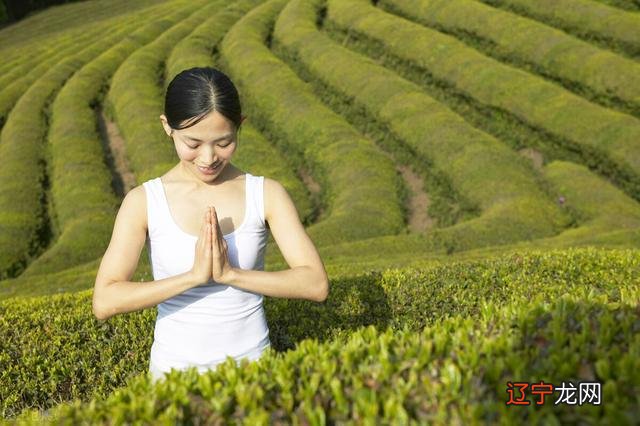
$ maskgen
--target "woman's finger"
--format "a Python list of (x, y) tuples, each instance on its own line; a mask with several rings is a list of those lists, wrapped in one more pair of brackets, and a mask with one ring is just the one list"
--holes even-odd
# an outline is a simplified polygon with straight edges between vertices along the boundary
[(211, 256), (212, 252), (211, 229), (211, 225), (208, 223), (206, 227), (205, 248), (205, 253), (208, 259)]
[(211, 219), (212, 239), (213, 245), (217, 245), (218, 244), (217, 223), (217, 217), (215, 213), (215, 207), (211, 207), (212, 215), (211, 214)]
[(213, 253), (213, 246), (215, 243), (215, 237), (213, 234), (213, 229), (214, 231), (213, 224), (213, 216), (211, 213), (213, 207), (209, 205), (209, 247), (212, 251)]
[(198, 237), (197, 243), (198, 245), (202, 245), (203, 244), (206, 237), (205, 233), (206, 231), (206, 212), (203, 223), (202, 221), (200, 233)]
[(223, 235), (220, 228), (218, 220), (217, 213), (214, 208), (213, 210), (214, 222), (216, 229), (217, 237), (218, 241), (224, 241)]

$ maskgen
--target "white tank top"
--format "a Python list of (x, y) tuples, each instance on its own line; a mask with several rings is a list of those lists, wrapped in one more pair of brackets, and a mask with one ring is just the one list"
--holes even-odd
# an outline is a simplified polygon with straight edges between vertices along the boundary
[[(224, 361), (228, 355), (234, 357), (238, 364), (241, 358), (257, 359), (270, 344), (268, 328), (263, 308), (263, 295), (227, 285), (209, 281), (166, 300), (158, 304), (154, 335), (150, 356), (150, 365), (163, 372), (169, 372), (171, 368), (182, 369), (194, 366), (202, 373)], [(172, 218), (162, 182), (160, 177), (142, 183), (146, 191), (148, 224), (149, 252), (154, 280), (159, 280), (189, 271), (193, 265), (197, 237), (183, 231)], [(224, 236), (227, 243), (230, 265), (242, 269), (264, 270), (264, 256), (268, 235), (265, 224), (263, 194), (264, 177), (247, 174), (245, 188), (245, 216), (241, 225), (233, 232)]]

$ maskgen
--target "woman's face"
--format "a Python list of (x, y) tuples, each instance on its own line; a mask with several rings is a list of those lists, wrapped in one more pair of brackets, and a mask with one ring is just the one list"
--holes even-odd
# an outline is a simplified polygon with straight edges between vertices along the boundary
[(196, 124), (190, 127), (180, 130), (172, 129), (168, 124), (165, 116), (161, 114), (161, 120), (165, 130), (173, 139), (176, 151), (185, 168), (202, 181), (213, 181), (219, 176), (230, 161), (237, 145), (237, 137), (235, 126), (225, 117), (217, 111), (212, 111)]

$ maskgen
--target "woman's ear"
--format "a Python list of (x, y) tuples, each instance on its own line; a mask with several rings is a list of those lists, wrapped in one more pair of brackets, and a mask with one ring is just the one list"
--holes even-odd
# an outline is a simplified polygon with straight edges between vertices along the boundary
[(163, 114), (161, 114), (160, 117), (161, 123), (164, 129), (168, 136), (172, 136), (173, 130), (169, 125), (166, 116)]

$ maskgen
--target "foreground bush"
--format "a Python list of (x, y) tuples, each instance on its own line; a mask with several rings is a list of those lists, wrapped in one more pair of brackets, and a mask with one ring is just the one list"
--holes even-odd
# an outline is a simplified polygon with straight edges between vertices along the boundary
[[(248, 424), (321, 424), (342, 422), (407, 424), (409, 420), (439, 424), (462, 424), (500, 421), (554, 424), (561, 422), (631, 424), (640, 407), (635, 396), (640, 382), (640, 318), (636, 306), (605, 300), (582, 300), (568, 294), (551, 302), (536, 301), (500, 309), (488, 309), (477, 318), (456, 317), (443, 319), (419, 331), (386, 329), (381, 331), (374, 325), (328, 342), (305, 340), (293, 351), (282, 354), (266, 353), (258, 362), (243, 361), (239, 367), (230, 359), (213, 371), (200, 375), (193, 369), (186, 372), (173, 371), (154, 387), (146, 376), (136, 377), (128, 387), (116, 391), (109, 399), (63, 405), (50, 413), (50, 422), (83, 423), (225, 424), (241, 421)], [(550, 383), (556, 388), (565, 383), (597, 382), (601, 383), (600, 404), (586, 403), (581, 405), (555, 404), (560, 396), (558, 389), (546, 396), (544, 405), (536, 406), (539, 397), (529, 394), (530, 406), (507, 406), (507, 383), (511, 382)], [(23, 414), (24, 423), (41, 423), (43, 419), (32, 412)], [(636, 297), (640, 294), (637, 287), (628, 290)]]
[[(637, 303), (640, 278), (640, 252), (636, 250), (598, 250), (590, 248), (527, 254), (516, 252), (499, 258), (434, 266), (421, 269), (407, 268), (355, 275), (346, 267), (340, 276), (331, 276), (330, 297), (322, 304), (301, 300), (264, 298), (273, 351), (285, 352), (306, 339), (328, 342), (339, 336), (346, 336), (364, 326), (374, 325), (378, 329), (410, 330), (417, 332), (448, 317), (479, 321), (483, 318), (494, 319), (492, 327), (508, 330), (507, 320), (496, 316), (499, 309), (510, 309), (514, 316), (534, 301), (542, 307), (567, 295), (586, 304), (602, 304), (602, 309)], [(155, 308), (118, 316), (103, 322), (97, 321), (91, 312), (91, 290), (80, 293), (33, 298), (16, 298), (0, 302), (0, 409), (3, 417), (14, 417), (26, 408), (50, 408), (58, 402), (107, 396), (147, 370), (155, 316)], [(601, 359), (622, 361), (622, 354), (632, 350), (638, 329), (616, 331), (625, 321), (614, 320), (615, 325), (607, 325), (608, 317), (603, 317), (599, 333), (609, 336), (584, 347), (586, 359), (596, 362)], [(575, 338), (558, 329), (547, 340), (571, 346)], [(624, 400), (622, 383), (616, 390)], [(448, 339), (449, 333), (442, 333), (437, 339)], [(553, 380), (567, 379), (563, 376), (549, 376)], [(469, 333), (486, 333), (470, 328)], [(581, 336), (580, 339), (591, 339), (597, 336)]]

